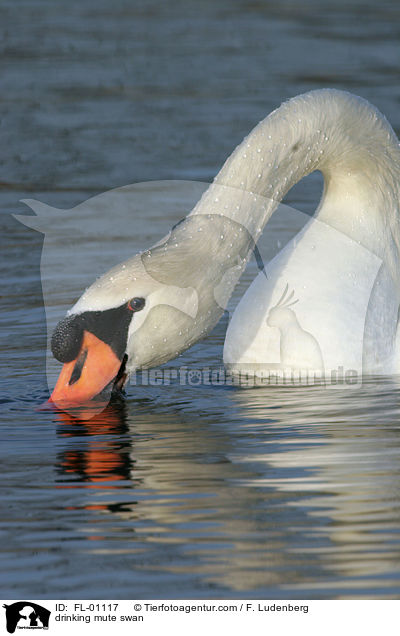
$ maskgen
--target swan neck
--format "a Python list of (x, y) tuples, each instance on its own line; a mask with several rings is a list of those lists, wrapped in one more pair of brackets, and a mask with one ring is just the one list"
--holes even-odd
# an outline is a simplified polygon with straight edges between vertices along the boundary
[(256, 240), (273, 212), (288, 190), (305, 176), (318, 169), (324, 176), (324, 193), (317, 211), (317, 218), (331, 224), (356, 239), (360, 239), (360, 226), (365, 218), (371, 227), (378, 222), (383, 226), (389, 224), (393, 233), (398, 234), (398, 210), (400, 171), (400, 154), (398, 140), (386, 119), (369, 102), (345, 92), (327, 89), (308, 93), (290, 100), (259, 123), (230, 156), (193, 212), (202, 213), (222, 214), (246, 226)]

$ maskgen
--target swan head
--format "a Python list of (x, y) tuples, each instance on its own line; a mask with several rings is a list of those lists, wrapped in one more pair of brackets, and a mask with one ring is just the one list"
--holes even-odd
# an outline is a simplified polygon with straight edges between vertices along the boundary
[(198, 312), (198, 299), (196, 290), (192, 287), (182, 287), (157, 280), (146, 266), (147, 254), (139, 255), (115, 268), (88, 288), (64, 319), (59, 322), (52, 336), (51, 347), (54, 357), (64, 365), (51, 398), (55, 404), (75, 405), (84, 403), (99, 395), (122, 388), (131, 370), (156, 366), (176, 356), (190, 345), (192, 337), (191, 328)]
[[(243, 270), (252, 237), (243, 242), (241, 264), (227, 265), (220, 243), (222, 234), (219, 224), (227, 225), (226, 219), (213, 219), (212, 227), (219, 230), (206, 233), (207, 218), (189, 217), (157, 245), (116, 266), (93, 283), (59, 323), (54, 331), (51, 344), (53, 355), (63, 366), (50, 400), (61, 408), (86, 404), (99, 395), (106, 396), (113, 390), (121, 389), (130, 373), (136, 370), (158, 366), (177, 356), (207, 334), (220, 318), (224, 310), (224, 301)], [(210, 245), (214, 256), (212, 260), (209, 256)]]

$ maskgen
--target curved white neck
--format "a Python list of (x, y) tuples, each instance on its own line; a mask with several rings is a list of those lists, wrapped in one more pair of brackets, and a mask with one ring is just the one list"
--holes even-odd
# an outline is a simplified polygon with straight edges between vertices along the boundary
[(215, 178), (213, 183), (193, 210), (192, 214), (222, 214), (246, 226), (256, 240), (269, 218), (289, 189), (303, 177), (319, 169), (324, 175), (324, 193), (317, 211), (317, 218), (336, 228), (382, 257), (386, 254), (388, 246), (400, 254), (399, 200), (400, 164), (399, 143), (390, 125), (378, 110), (362, 99), (341, 91), (325, 89), (301, 95), (285, 103), (257, 125), (231, 155)]

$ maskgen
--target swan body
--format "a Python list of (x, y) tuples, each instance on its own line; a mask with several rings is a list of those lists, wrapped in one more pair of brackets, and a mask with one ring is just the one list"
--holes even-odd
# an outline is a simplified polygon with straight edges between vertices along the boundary
[[(261, 365), (315, 366), (329, 370), (340, 366), (360, 372), (390, 373), (399, 371), (398, 338), (398, 310), (400, 302), (400, 241), (399, 208), (400, 154), (398, 140), (386, 119), (365, 100), (341, 91), (328, 89), (313, 91), (289, 100), (258, 124), (245, 140), (235, 149), (191, 213), (155, 246), (117, 266), (88, 288), (56, 330), (53, 351), (66, 369), (51, 398), (56, 402), (90, 399), (115, 377), (125, 377), (135, 369), (155, 366), (171, 359), (205, 336), (219, 319), (267, 221), (289, 189), (303, 177), (318, 169), (324, 176), (324, 193), (314, 217), (257, 277), (239, 303), (227, 332), (223, 358), (228, 367), (257, 369)], [(91, 368), (106, 357), (110, 364), (105, 366), (104, 378), (86, 391), (85, 382)], [(298, 303), (293, 307), (273, 312), (286, 286), (294, 290)], [(95, 334), (99, 357), (82, 348), (86, 333)]]
[[(224, 349), (224, 362), (233, 370), (257, 370), (263, 365), (267, 370), (271, 363), (296, 370), (311, 368), (317, 369), (324, 368), (329, 375), (340, 367), (360, 373), (365, 372), (365, 328), (367, 315), (375, 321), (375, 328), (370, 339), (372, 360), (368, 359), (368, 370), (378, 372), (378, 363), (386, 373), (390, 365), (389, 354), (394, 351), (386, 342), (387, 332), (382, 331), (378, 322), (381, 318), (379, 305), (370, 304), (374, 292), (386, 296), (386, 311), (391, 317), (393, 331), (396, 325), (398, 301), (388, 292), (393, 291), (388, 280), (375, 288), (382, 263), (376, 255), (335, 229), (325, 224), (311, 219), (301, 231), (265, 268), (266, 275), (259, 274), (238, 304), (227, 331)], [(299, 302), (289, 310), (301, 326), (315, 341), (322, 362), (316, 364), (319, 358), (317, 354), (311, 356), (315, 364), (310, 364), (310, 342), (298, 333), (296, 339), (286, 347), (286, 359), (281, 354), (282, 341), (285, 337), (285, 329), (279, 330), (269, 317), (275, 311), (274, 307), (286, 284), (294, 291)]]
[[(400, 161), (399, 144), (390, 126), (381, 114), (364, 100), (340, 91), (323, 90), (305, 94), (285, 104), (270, 117), (278, 119), (278, 128), (289, 110), (292, 129), (282, 146), (290, 146), (303, 124), (307, 135), (315, 140), (313, 144), (307, 141), (299, 163), (306, 174), (308, 165), (321, 171), (324, 177), (324, 193), (315, 215), (302, 230), (266, 267), (266, 276), (259, 274), (239, 303), (228, 329), (224, 349), (224, 362), (234, 369), (255, 369), (279, 362), (279, 332), (264, 321), (276, 298), (287, 283), (295, 291), (300, 300), (295, 310), (301, 324), (313, 334), (321, 348), (326, 373), (333, 374), (339, 367), (360, 373), (399, 373), (398, 339), (399, 279), (399, 201)], [(283, 183), (291, 187), (297, 160), (283, 169), (278, 165), (275, 189), (280, 193)], [(298, 361), (306, 365), (307, 349), (300, 338), (294, 350)]]

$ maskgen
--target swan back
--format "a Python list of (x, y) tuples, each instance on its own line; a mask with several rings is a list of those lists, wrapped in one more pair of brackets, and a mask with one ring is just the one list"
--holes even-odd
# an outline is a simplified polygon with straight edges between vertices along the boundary
[[(400, 300), (400, 243), (399, 208), (400, 157), (398, 140), (385, 117), (365, 100), (341, 91), (326, 89), (311, 92), (288, 101), (261, 122), (230, 158), (216, 179), (221, 182), (232, 184), (240, 172), (243, 185), (259, 193), (264, 191), (269, 202), (263, 222), (268, 219), (285, 193), (301, 178), (315, 170), (320, 170), (324, 177), (324, 192), (314, 217), (305, 228), (266, 269), (268, 277), (258, 276), (239, 304), (228, 330), (224, 352), (224, 360), (231, 365), (277, 362), (279, 354), (278, 334), (266, 333), (267, 323), (259, 317), (277, 314), (271, 301), (284, 281), (296, 290), (301, 302), (297, 313), (308, 332), (317, 337), (329, 369), (342, 364), (358, 372), (392, 372), (396, 365), (398, 307)], [(296, 350), (301, 351), (300, 340)]]

